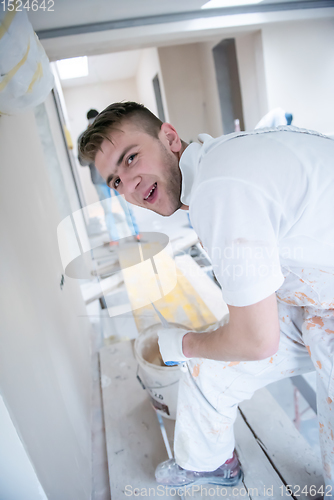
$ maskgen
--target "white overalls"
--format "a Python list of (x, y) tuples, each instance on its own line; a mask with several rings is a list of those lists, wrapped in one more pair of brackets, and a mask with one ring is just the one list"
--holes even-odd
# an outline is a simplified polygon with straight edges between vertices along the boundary
[[(214, 470), (231, 457), (235, 444), (233, 430), (238, 404), (246, 399), (250, 399), (257, 389), (284, 378), (316, 370), (317, 374), (317, 407), (322, 457), (326, 484), (334, 486), (334, 311), (333, 282), (326, 288), (327, 273), (320, 270), (314, 270), (307, 276), (300, 270), (301, 278), (294, 275), (295, 291), (291, 292), (291, 279), (287, 291), (284, 285), (277, 291), (278, 308), (281, 331), (280, 347), (275, 355), (265, 360), (244, 362), (225, 362), (202, 359), (193, 359), (189, 361), (189, 366), (198, 386), (210, 404), (208, 404), (193, 383), (188, 372), (184, 372), (180, 384), (174, 446), (177, 463), (184, 468), (192, 470)], [(321, 290), (321, 303), (316, 302), (312, 296), (314, 285)], [(308, 277), (314, 282), (310, 285), (305, 282)]]
[[(303, 134), (277, 132), (273, 134), (264, 132), (260, 137), (222, 138), (204, 140), (204, 147), (189, 145), (181, 159), (180, 166), (184, 182), (181, 201), (189, 206), (192, 223), (213, 262), (215, 272), (222, 286), (223, 297), (228, 304), (241, 307), (256, 303), (276, 291), (281, 334), (279, 350), (274, 356), (261, 361), (225, 362), (202, 359), (192, 359), (187, 363), (200, 391), (196, 387), (188, 372), (183, 373), (180, 383), (174, 446), (176, 462), (184, 468), (197, 471), (213, 471), (231, 457), (235, 444), (233, 428), (239, 402), (250, 398), (257, 389), (284, 378), (316, 370), (317, 374), (317, 403), (321, 449), (325, 482), (334, 488), (334, 222), (334, 145), (327, 139), (308, 138)], [(259, 263), (255, 252), (243, 259), (231, 246), (231, 242), (242, 249), (245, 241), (251, 251), (258, 245), (262, 253)], [(229, 243), (232, 257), (224, 253), (224, 249)], [(256, 273), (261, 267), (268, 270), (267, 274)], [(303, 254), (293, 253), (299, 245)], [(277, 254), (271, 251), (277, 245)], [(228, 269), (237, 271), (228, 273)]]

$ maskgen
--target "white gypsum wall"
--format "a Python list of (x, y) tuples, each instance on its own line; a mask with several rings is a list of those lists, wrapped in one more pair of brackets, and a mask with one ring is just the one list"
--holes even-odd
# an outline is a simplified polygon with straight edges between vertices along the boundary
[[(86, 115), (88, 110), (93, 108), (100, 112), (113, 102), (126, 101), (138, 101), (138, 93), (135, 78), (123, 80), (114, 80), (97, 84), (85, 85), (74, 87), (63, 88), (63, 92), (65, 100), (74, 147), (74, 153), (77, 158), (77, 140), (80, 135), (87, 127), (87, 122)], [(88, 167), (81, 167), (77, 161), (77, 166), (86, 200), (87, 204), (96, 203), (99, 199), (90, 178), (90, 172)]]
[[(213, 48), (222, 41), (224, 37), (217, 37), (209, 41), (163, 48), (158, 48), (167, 102), (169, 109), (171, 123), (182, 133), (185, 140), (197, 140), (198, 133), (204, 132), (216, 137), (223, 135), (223, 127), (221, 111), (213, 53)], [(254, 103), (250, 100), (247, 104), (254, 107)], [(240, 74), (240, 63), (238, 59), (239, 72)], [(240, 75), (241, 85), (242, 86), (242, 75)], [(252, 108), (247, 114), (252, 114)]]
[(223, 134), (223, 128), (220, 103), (217, 84), (215, 65), (212, 51), (213, 47), (219, 43), (222, 40), (220, 38), (212, 42), (203, 42), (198, 44), (199, 54), (199, 60), (201, 67), (202, 82), (203, 88), (204, 110), (204, 118), (205, 122), (203, 131), (215, 137), (217, 137)]
[(159, 79), (166, 122), (169, 120), (164, 88), (163, 80), (160, 67), (158, 52), (157, 47), (144, 49), (142, 50), (136, 76), (136, 80), (139, 102), (143, 104), (156, 115), (158, 115), (157, 104), (153, 86), (153, 80), (156, 75), (158, 75)]
[(195, 43), (168, 47), (162, 47), (158, 49), (160, 64), (168, 110), (170, 123), (175, 127), (181, 138), (187, 142), (196, 141), (198, 134), (205, 131), (204, 105), (201, 66), (199, 61), (198, 44)]
[(262, 34), (260, 30), (253, 33), (247, 33), (238, 35), (236, 39), (236, 47), (239, 73), (244, 116), (245, 130), (253, 130), (256, 125), (260, 120), (268, 111), (267, 94), (264, 70), (263, 52), (262, 43)]
[(68, 151), (58, 116), (57, 109), (52, 93), (50, 93), (45, 101), (34, 109), (34, 112), (45, 160), (53, 190), (57, 192), (56, 201), (60, 215), (66, 217), (69, 213), (78, 211), (81, 208), (73, 176), (69, 162)]
[(38, 479), (27, 454), (17, 433), (3, 400), (0, 395), (0, 489), (0, 498), (6, 500), (47, 500), (43, 489)]
[(316, 130), (325, 133), (333, 131), (334, 90), (334, 18), (330, 17), (326, 19), (319, 19), (264, 26), (262, 32), (264, 62), (268, 99), (268, 111), (278, 106), (293, 114), (293, 125)]
[(33, 111), (16, 117), (0, 116), (1, 177), (0, 190), (1, 208), (0, 212), (2, 257), (1, 261), (2, 293), (0, 305), (2, 324), (0, 335), (0, 391), (13, 422), (48, 499), (89, 500), (91, 493), (91, 426), (90, 422), (91, 404), (90, 326), (78, 282), (66, 277), (62, 289), (60, 284), (63, 271), (58, 250), (57, 227), (64, 215), (60, 215), (55, 198), (57, 194), (55, 187), (51, 182)]
[[(237, 56), (237, 60), (240, 83), (245, 129), (249, 130), (253, 129), (260, 119), (267, 111), (267, 99), (263, 63), (262, 40), (260, 31), (252, 32), (238, 33), (235, 37)], [(217, 37), (211, 41), (203, 42), (198, 44), (204, 97), (205, 121), (205, 131), (215, 137), (223, 134), (223, 127), (221, 113), (215, 66), (212, 52), (214, 47), (222, 41), (225, 37)]]

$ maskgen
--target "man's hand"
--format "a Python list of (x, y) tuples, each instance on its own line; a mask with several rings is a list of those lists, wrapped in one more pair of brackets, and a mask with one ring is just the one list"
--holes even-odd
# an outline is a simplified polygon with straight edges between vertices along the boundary
[(185, 329), (177, 328), (161, 328), (158, 332), (158, 340), (160, 352), (164, 363), (168, 363), (173, 362), (176, 364), (181, 363), (190, 359), (184, 355), (182, 349), (182, 343), (183, 337), (190, 331)]
[(201, 333), (191, 332), (184, 335), (182, 345), (183, 354), (190, 358), (195, 357), (226, 361), (248, 361), (264, 359), (276, 353), (279, 347), (280, 331), (277, 308), (277, 303), (276, 294), (272, 295), (261, 301), (250, 306), (241, 307), (229, 306), (229, 322), (225, 325), (212, 332)]

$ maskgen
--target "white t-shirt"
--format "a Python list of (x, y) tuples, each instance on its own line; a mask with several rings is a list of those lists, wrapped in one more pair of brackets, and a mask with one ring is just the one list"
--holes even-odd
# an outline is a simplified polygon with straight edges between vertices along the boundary
[(193, 226), (212, 261), (214, 272), (222, 287), (223, 297), (227, 304), (238, 306), (247, 306), (264, 299), (282, 287), (285, 277), (291, 272), (297, 274), (303, 270), (321, 269), (334, 277), (334, 141), (319, 134), (289, 126), (276, 129), (262, 129), (250, 133), (240, 132), (214, 139), (204, 134), (198, 137), (204, 144), (192, 143), (187, 147), (181, 158), (182, 187), (181, 202), (190, 206), (190, 217)]

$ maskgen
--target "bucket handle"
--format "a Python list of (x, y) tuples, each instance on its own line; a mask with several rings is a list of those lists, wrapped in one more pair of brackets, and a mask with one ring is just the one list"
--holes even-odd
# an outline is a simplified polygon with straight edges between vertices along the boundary
[(136, 377), (138, 380), (143, 389), (145, 390), (146, 388), (144, 384), (139, 376), (138, 371), (139, 373), (139, 365), (138, 363), (137, 368)]
[(149, 389), (157, 389), (166, 388), (173, 385), (178, 383), (180, 381), (178, 380), (164, 386), (145, 386), (139, 375), (139, 365), (138, 363), (137, 368), (136, 377), (144, 390)]

